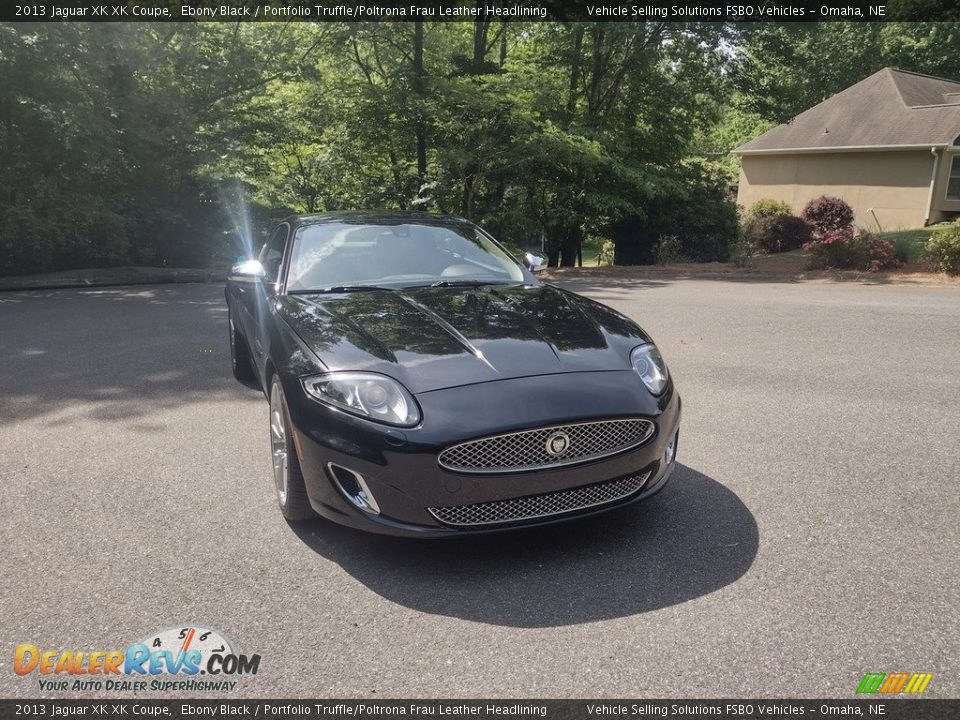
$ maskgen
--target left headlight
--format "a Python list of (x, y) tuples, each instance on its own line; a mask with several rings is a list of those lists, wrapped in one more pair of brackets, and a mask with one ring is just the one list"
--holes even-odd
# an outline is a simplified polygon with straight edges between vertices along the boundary
[(391, 378), (374, 373), (356, 372), (335, 372), (303, 378), (302, 384), (306, 393), (315, 399), (361, 417), (387, 424), (408, 427), (417, 425), (421, 418), (419, 409), (411, 394), (401, 385)]
[(652, 344), (646, 344), (637, 347), (632, 351), (630, 356), (631, 364), (651, 393), (655, 395), (661, 395), (665, 390), (668, 384), (669, 376), (666, 365), (656, 346)]

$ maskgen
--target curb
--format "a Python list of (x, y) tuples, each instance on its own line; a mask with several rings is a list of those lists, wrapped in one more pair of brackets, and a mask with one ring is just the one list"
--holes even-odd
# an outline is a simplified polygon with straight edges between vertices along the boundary
[(0, 292), (9, 292), (134, 285), (205, 283), (224, 281), (226, 277), (226, 272), (186, 268), (178, 269), (143, 268), (120, 268), (113, 270), (93, 270), (85, 272), (50, 276), (17, 276), (0, 278)]
[(692, 271), (680, 268), (647, 269), (631, 271), (628, 266), (613, 266), (610, 270), (594, 268), (566, 268), (559, 271), (555, 269), (543, 273), (540, 277), (551, 282), (586, 280), (601, 280), (607, 278), (621, 280), (637, 279), (704, 280), (721, 280), (731, 282), (766, 282), (797, 283), (821, 281), (875, 285), (913, 285), (956, 286), (958, 281), (942, 274), (930, 273), (919, 273), (905, 274), (880, 272), (876, 273), (857, 271), (814, 271), (798, 273), (789, 272), (741, 271)]

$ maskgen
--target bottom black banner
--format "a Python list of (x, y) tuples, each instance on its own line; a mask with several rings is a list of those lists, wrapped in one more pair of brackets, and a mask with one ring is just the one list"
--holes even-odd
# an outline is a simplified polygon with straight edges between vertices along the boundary
[(870, 717), (887, 720), (960, 719), (960, 700), (880, 700), (829, 700), (825, 699), (783, 700), (710, 699), (698, 700), (514, 700), (504, 699), (476, 700), (244, 700), (108, 700), (0, 700), (0, 718), (54, 718), (87, 717), (247, 719), (252, 718), (316, 718), (324, 720), (382, 720), (400, 718), (446, 718), (450, 720), (469, 717), (487, 720), (515, 718), (543, 718), (551, 720), (587, 720), (594, 718), (617, 720), (632, 718), (736, 718), (740, 720), (766, 718), (837, 718)]

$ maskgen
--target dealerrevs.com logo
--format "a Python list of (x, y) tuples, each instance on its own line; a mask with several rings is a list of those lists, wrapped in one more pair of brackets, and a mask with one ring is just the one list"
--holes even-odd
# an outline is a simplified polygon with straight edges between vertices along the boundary
[(261, 656), (257, 654), (237, 654), (231, 641), (218, 631), (194, 625), (185, 625), (156, 632), (122, 650), (101, 650), (43, 649), (31, 643), (19, 643), (15, 649), (14, 672), (22, 676), (37, 675), (40, 691), (176, 691), (230, 691), (236, 687), (237, 681), (231, 678), (242, 675), (254, 675), (258, 672)]

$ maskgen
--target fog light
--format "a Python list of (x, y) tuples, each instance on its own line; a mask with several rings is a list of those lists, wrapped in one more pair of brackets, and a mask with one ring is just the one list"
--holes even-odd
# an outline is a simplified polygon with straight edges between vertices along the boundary
[(664, 464), (667, 465), (671, 464), (675, 459), (679, 433), (679, 431), (677, 431), (671, 440), (666, 445), (664, 453)]
[(347, 468), (328, 462), (328, 471), (337, 486), (350, 502), (363, 511), (372, 514), (380, 514), (380, 509), (374, 497), (361, 474)]

